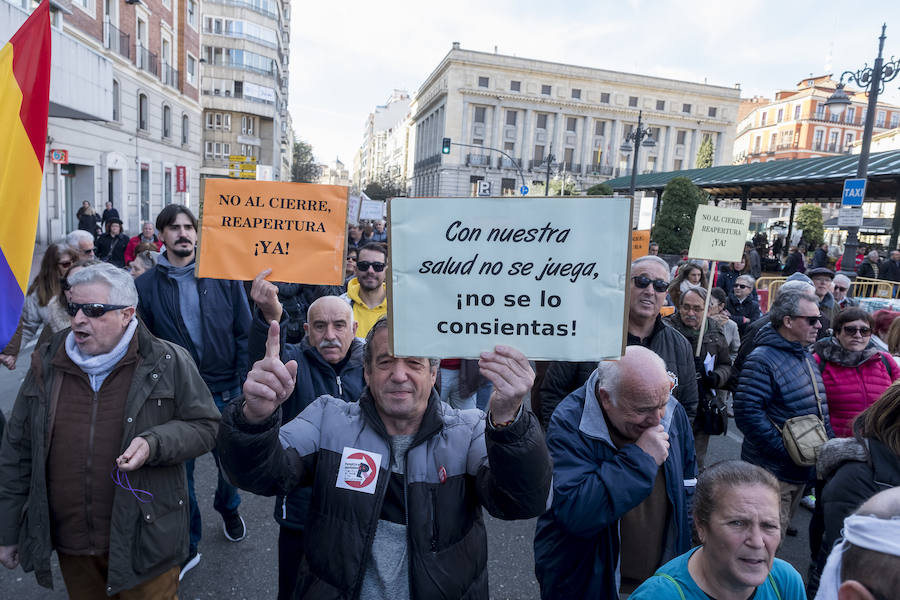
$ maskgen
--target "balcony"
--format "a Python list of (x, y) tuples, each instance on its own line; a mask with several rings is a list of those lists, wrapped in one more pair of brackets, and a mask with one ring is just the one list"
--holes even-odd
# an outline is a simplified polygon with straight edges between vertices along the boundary
[(106, 48), (111, 50), (130, 60), (130, 36), (122, 32), (108, 22), (104, 22), (104, 44)]
[(576, 174), (581, 172), (581, 165), (576, 163), (574, 164), (568, 163), (564, 163), (563, 171), (570, 173), (576, 173)]
[(501, 156), (497, 162), (497, 168), (516, 169), (518, 169), (518, 164), (522, 161), (514, 161), (506, 157)]
[(479, 154), (468, 154), (466, 161), (467, 166), (472, 166), (489, 167), (490, 165), (489, 157), (487, 155)]
[(590, 166), (590, 173), (594, 175), (607, 176), (612, 176), (614, 172), (614, 167), (607, 165), (594, 164)]
[(179, 88), (179, 72), (170, 65), (166, 63), (162, 63), (161, 78), (164, 85), (167, 85), (177, 89)]
[(140, 45), (136, 43), (135, 48), (135, 64), (138, 68), (154, 75), (158, 77), (158, 56), (154, 53)]
[(261, 3), (257, 3), (245, 0), (207, 0), (213, 3), (222, 4), (246, 8), (273, 19), (278, 19), (278, 14), (261, 5)]

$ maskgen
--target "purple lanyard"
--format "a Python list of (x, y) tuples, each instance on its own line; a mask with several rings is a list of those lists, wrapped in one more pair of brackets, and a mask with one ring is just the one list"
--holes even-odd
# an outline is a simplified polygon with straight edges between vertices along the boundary
[[(111, 473), (111, 478), (116, 485), (131, 492), (134, 497), (141, 503), (146, 503), (151, 501), (154, 495), (148, 491), (134, 488), (130, 482), (127, 473), (119, 470), (117, 465)], [(144, 495), (148, 499), (143, 499), (140, 495)]]

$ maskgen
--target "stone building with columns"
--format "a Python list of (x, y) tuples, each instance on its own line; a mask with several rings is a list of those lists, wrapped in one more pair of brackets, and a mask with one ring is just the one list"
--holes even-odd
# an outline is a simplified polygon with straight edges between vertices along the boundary
[[(410, 109), (409, 152), (410, 193), (415, 196), (473, 196), (479, 181), (490, 181), (493, 195), (517, 195), (523, 182), (528, 186), (545, 180), (548, 156), (552, 155), (551, 176), (565, 176), (580, 191), (609, 178), (631, 173), (631, 154), (619, 151), (626, 134), (636, 126), (640, 111), (643, 125), (650, 128), (656, 147), (640, 149), (638, 171), (644, 173), (694, 168), (698, 149), (705, 136), (712, 138), (715, 165), (730, 164), (740, 101), (740, 88), (703, 84), (461, 49), (456, 43), (414, 95)], [(445, 136), (454, 142), (449, 155), (442, 154), (440, 147)], [(501, 149), (511, 159), (489, 148)]]

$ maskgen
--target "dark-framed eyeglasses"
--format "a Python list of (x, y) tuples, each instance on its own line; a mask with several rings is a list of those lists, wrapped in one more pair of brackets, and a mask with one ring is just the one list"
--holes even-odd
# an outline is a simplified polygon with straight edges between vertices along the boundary
[(67, 305), (67, 312), (71, 317), (75, 317), (80, 309), (87, 318), (97, 318), (103, 316), (107, 311), (129, 308), (125, 305), (115, 305), (99, 303), (75, 303), (69, 302)]
[(850, 336), (854, 336), (858, 333), (863, 337), (869, 336), (873, 330), (868, 327), (862, 327), (844, 326), (842, 328), (842, 332)]
[(376, 272), (381, 272), (386, 268), (386, 263), (381, 262), (357, 261), (357, 269), (362, 272), (368, 271), (370, 267)]
[(806, 319), (809, 325), (814, 326), (819, 323), (821, 323), (821, 316), (819, 315), (814, 316), (802, 315), (789, 315), (793, 319)]
[(643, 289), (652, 284), (654, 291), (661, 293), (667, 291), (669, 284), (668, 282), (662, 279), (655, 279), (651, 280), (648, 276), (643, 275), (633, 276), (632, 280), (635, 286), (640, 289)]
[(750, 289), (751, 286), (745, 284), (741, 284), (738, 283), (734, 284), (734, 288), (741, 289)]

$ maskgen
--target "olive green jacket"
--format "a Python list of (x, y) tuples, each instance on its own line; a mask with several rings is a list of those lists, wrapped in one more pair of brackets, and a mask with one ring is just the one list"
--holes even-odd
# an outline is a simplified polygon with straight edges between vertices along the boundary
[[(183, 348), (155, 337), (140, 323), (135, 333), (138, 340), (138, 361), (125, 406), (121, 451), (125, 450), (136, 436), (144, 437), (150, 445), (150, 456), (142, 468), (128, 474), (132, 487), (153, 493), (152, 501), (142, 504), (128, 490), (117, 486), (112, 506), (107, 591), (108, 596), (133, 587), (182, 563), (187, 558), (189, 506), (184, 461), (206, 453), (214, 446), (220, 415), (190, 355)], [(18, 545), (20, 562), (24, 572), (34, 571), (39, 584), (52, 588), (50, 561), (52, 550), (46, 468), (53, 415), (59, 393), (61, 378), (50, 362), (57, 352), (62, 351), (68, 328), (34, 351), (31, 367), (19, 391), (0, 449), (0, 545)]]

